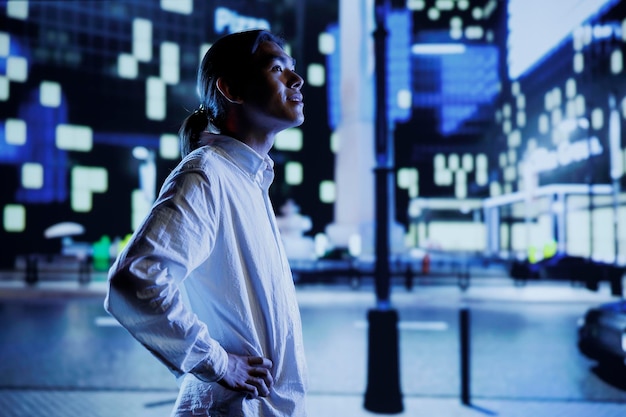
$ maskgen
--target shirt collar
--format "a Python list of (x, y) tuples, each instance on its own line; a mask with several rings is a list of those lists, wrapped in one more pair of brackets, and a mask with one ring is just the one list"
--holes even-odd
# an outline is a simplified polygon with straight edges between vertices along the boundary
[(224, 151), (235, 164), (252, 178), (265, 179), (259, 182), (263, 183), (267, 181), (267, 175), (266, 171), (273, 171), (274, 161), (268, 156), (263, 157), (250, 147), (244, 143), (234, 138), (224, 135), (212, 134), (207, 132), (203, 132), (200, 141), (201, 146), (207, 145), (214, 146)]

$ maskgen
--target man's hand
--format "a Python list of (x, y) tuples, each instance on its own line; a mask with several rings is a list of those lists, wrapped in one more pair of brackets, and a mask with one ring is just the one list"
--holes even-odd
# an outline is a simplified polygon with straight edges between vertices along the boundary
[(217, 382), (221, 385), (235, 391), (246, 393), (249, 398), (265, 397), (269, 395), (270, 390), (273, 385), (273, 378), (270, 371), (273, 365), (272, 361), (266, 358), (253, 356), (241, 356), (228, 353), (228, 368), (226, 373), (222, 379)]

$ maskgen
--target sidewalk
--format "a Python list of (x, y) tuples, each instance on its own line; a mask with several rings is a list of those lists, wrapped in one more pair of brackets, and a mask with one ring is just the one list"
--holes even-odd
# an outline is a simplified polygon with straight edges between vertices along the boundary
[[(155, 390), (139, 388), (134, 390), (69, 388), (30, 386), (14, 387), (6, 385), (0, 389), (0, 416), (5, 417), (75, 417), (87, 415), (91, 417), (168, 417), (177, 393), (172, 389)], [(541, 304), (600, 303), (612, 300), (609, 288), (602, 286), (596, 293), (563, 283), (529, 282), (525, 287), (517, 287), (507, 279), (473, 279), (471, 286), (465, 292), (452, 285), (426, 285), (417, 283), (412, 292), (396, 286), (392, 292), (392, 302), (398, 308), (409, 308), (416, 305), (426, 307), (445, 303), (451, 305), (481, 305), (487, 302), (505, 305), (516, 304)], [(459, 397), (452, 395), (417, 395), (408, 387), (403, 387), (403, 411), (397, 416), (457, 417), (501, 416), (506, 417), (614, 417), (626, 415), (626, 402), (590, 401), (561, 399), (553, 400), (533, 400), (472, 396), (472, 406), (463, 405)], [(30, 287), (21, 280), (10, 279), (0, 274), (0, 300), (43, 300), (81, 297), (103, 299), (107, 285), (101, 277), (95, 277), (88, 285), (72, 281), (42, 281)], [(323, 285), (309, 285), (297, 288), (298, 300), (303, 309), (315, 309), (316, 314), (330, 306), (349, 306), (357, 311), (356, 315), (364, 320), (365, 316), (360, 313), (373, 306), (375, 299), (370, 283), (357, 290), (345, 286)], [(365, 417), (384, 414), (370, 412), (364, 409), (364, 395), (355, 390), (343, 391), (334, 388), (330, 380), (324, 388), (319, 384), (309, 392), (308, 401), (309, 417)]]

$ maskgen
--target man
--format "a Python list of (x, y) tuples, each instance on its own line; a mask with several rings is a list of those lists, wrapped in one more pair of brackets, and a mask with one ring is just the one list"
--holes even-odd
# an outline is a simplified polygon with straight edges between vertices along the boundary
[(278, 38), (266, 31), (254, 30), (228, 35), (218, 40), (205, 55), (198, 72), (200, 107), (183, 122), (180, 133), (184, 158), (167, 178), (151, 211), (111, 268), (105, 308), (140, 342), (180, 378), (181, 388), (172, 416), (305, 416), (306, 367), (302, 342), (301, 322), (291, 273), (279, 235), (268, 189), (274, 177), (273, 163), (268, 154), (277, 132), (304, 123), (302, 79), (294, 70), (294, 60), (285, 53)]

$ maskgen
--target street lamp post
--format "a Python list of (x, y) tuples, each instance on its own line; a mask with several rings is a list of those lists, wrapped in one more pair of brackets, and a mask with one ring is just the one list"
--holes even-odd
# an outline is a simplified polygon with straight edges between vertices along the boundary
[(377, 301), (376, 308), (368, 311), (368, 372), (364, 406), (368, 410), (379, 413), (399, 413), (403, 411), (402, 397), (400, 386), (398, 344), (398, 314), (390, 305), (390, 244), (389, 231), (390, 227), (389, 192), (390, 175), (394, 172), (390, 163), (389, 128), (387, 108), (386, 63), (386, 45), (388, 34), (385, 24), (386, 16), (390, 6), (387, 0), (376, 0), (375, 7), (376, 28), (374, 32), (376, 76), (376, 119), (375, 142), (376, 158), (375, 179), (376, 223), (375, 248), (376, 252), (375, 271), (375, 284)]

